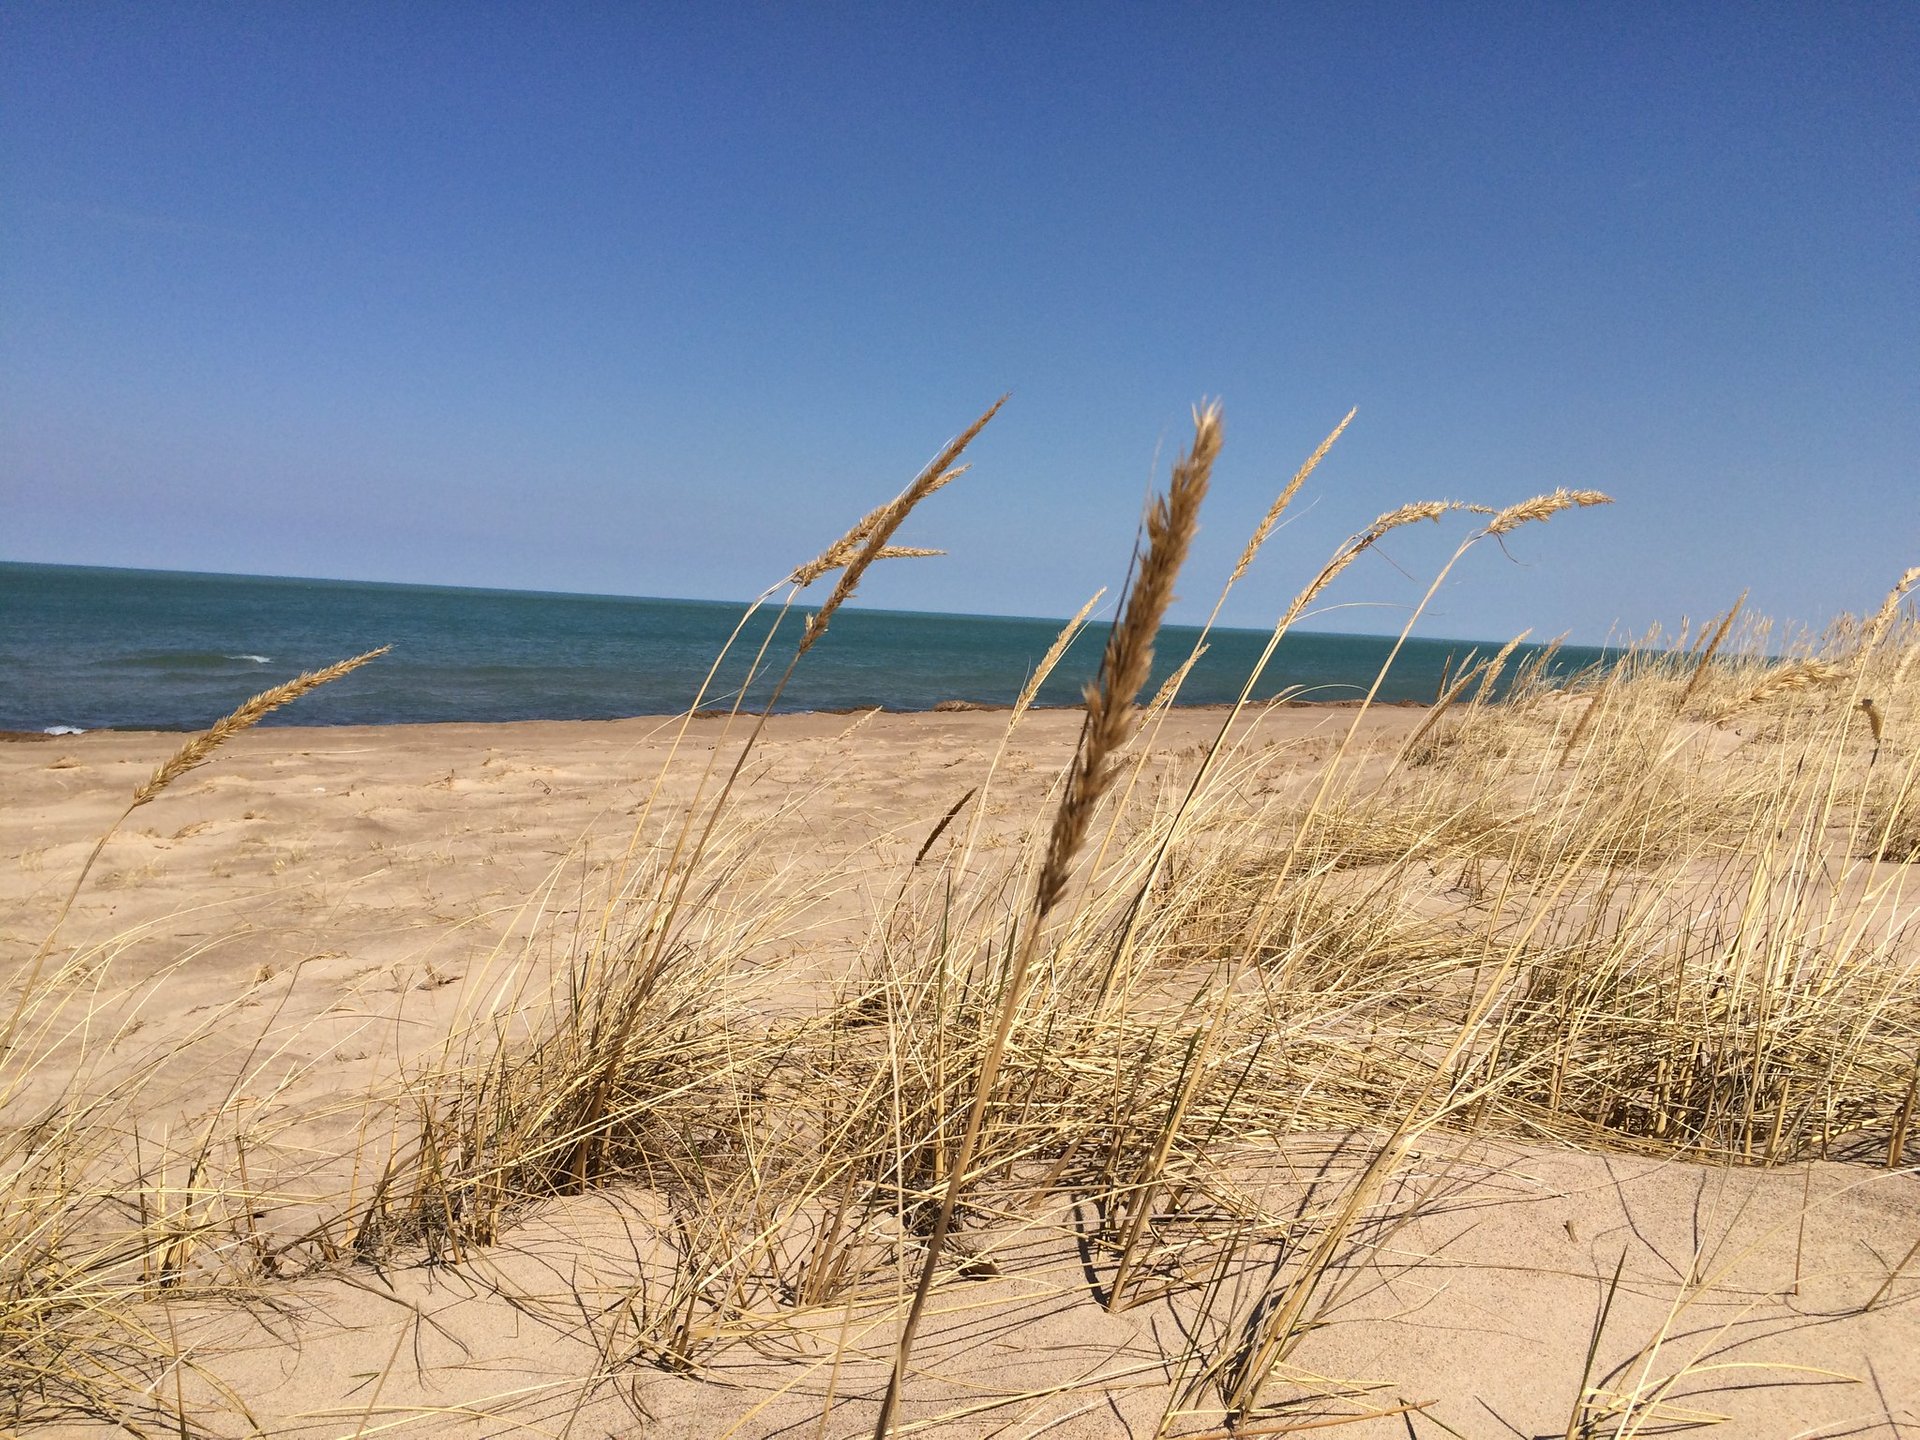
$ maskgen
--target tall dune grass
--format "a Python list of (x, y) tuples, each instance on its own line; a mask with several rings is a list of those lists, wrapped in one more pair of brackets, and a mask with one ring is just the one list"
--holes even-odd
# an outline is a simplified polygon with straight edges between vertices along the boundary
[[(550, 971), (503, 966), (429, 1060), (359, 1108), (350, 1184), (315, 1194), (273, 1167), (274, 1116), (233, 1098), (185, 1135), (143, 1132), (155, 1076), (112, 1071), (110, 1033), (56, 1083), (28, 1068), (45, 1047), (9, 1050), (0, 1156), (0, 1390), (12, 1425), (83, 1417), (142, 1434), (246, 1433), (254, 1404), (181, 1347), (172, 1317), (183, 1303), (266, 1306), (295, 1278), (421, 1258), (460, 1268), (507, 1247), (539, 1208), (598, 1190), (646, 1196), (660, 1267), (589, 1323), (602, 1358), (582, 1390), (634, 1364), (695, 1373), (729, 1348), (822, 1331), (835, 1335), (821, 1431), (907, 1434), (928, 1298), (1020, 1273), (1038, 1247), (1084, 1254), (1087, 1305), (1167, 1308), (1183, 1338), (1163, 1355), (1161, 1435), (1272, 1425), (1335, 1388), (1291, 1364), (1357, 1279), (1353, 1260), (1417, 1215), (1442, 1182), (1406, 1167), (1410, 1152), (1496, 1137), (1749, 1167), (1824, 1157), (1895, 1169), (1909, 1162), (1920, 1065), (1911, 866), (1920, 860), (1920, 630), (1906, 601), (1911, 572), (1872, 616), (1786, 647), (1735, 606), (1688, 647), (1651, 635), (1601, 667), (1569, 677), (1540, 660), (1507, 677), (1513, 646), (1460, 671), (1413, 734), (1386, 748), (1365, 740), (1365, 706), (1307, 784), (1276, 781), (1252, 678), (1202, 754), (1163, 784), (1149, 770), (1153, 719), (1179, 684), (1136, 711), (1158, 630), (1223, 441), (1211, 408), (1146, 528), (1075, 755), (1013, 856), (988, 863), (974, 823), (1028, 708), (876, 903), (864, 941), (822, 1003), (799, 1015), (756, 1005), (756, 953), (800, 922), (811, 897), (752, 876), (767, 830), (731, 807), (762, 719), (741, 715), (684, 816), (644, 803), (600, 911)], [(907, 488), (790, 576), (790, 595), (837, 571), (836, 589), (783, 652), (763, 648), (753, 669), (791, 672), (872, 563), (921, 553), (890, 542), (909, 509), (944, 485), (987, 412)], [(1563, 490), (1500, 508), (1436, 500), (1384, 514), (1310, 575), (1267, 649), (1381, 539), (1406, 523), (1463, 523), (1460, 551), (1606, 497)], [(9, 1033), (52, 1035), (91, 1004), (60, 965), (24, 976)], [(1239, 580), (1335, 430), (1266, 517), (1227, 584)], [(1419, 1408), (1364, 1402), (1337, 1412), (1356, 1421)]]

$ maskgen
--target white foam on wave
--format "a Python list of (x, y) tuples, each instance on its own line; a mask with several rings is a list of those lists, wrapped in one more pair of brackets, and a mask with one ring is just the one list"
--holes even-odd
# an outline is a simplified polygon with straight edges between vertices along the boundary
[(44, 727), (42, 733), (54, 736), (81, 735), (87, 732), (83, 728), (65, 725), (53, 725)]
[(237, 654), (224, 657), (231, 660), (251, 662), (257, 664), (271, 663), (272, 656), (253, 654)]

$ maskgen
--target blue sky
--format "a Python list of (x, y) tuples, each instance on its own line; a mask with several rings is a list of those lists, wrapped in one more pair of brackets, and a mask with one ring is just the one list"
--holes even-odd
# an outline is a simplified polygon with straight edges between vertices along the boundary
[[(1502, 504), (1560, 484), (1602, 487), (1619, 499), (1475, 553), (1424, 626), (1440, 636), (1603, 635), (1720, 609), (1747, 586), (1759, 610), (1806, 623), (1872, 604), (1920, 553), (1919, 8), (1893, 5), (1089, 5), (1083, 6), (5, 5), (0, 24), (0, 558), (720, 598), (754, 593), (904, 483), (949, 434), (1010, 389), (965, 481), (934, 498), (903, 538), (953, 553), (875, 574), (863, 599), (900, 608), (1061, 615), (1122, 574), (1146, 486), (1177, 450), (1193, 400), (1224, 397), (1229, 438), (1180, 614), (1202, 613), (1271, 494), (1350, 405), (1361, 413), (1227, 612), (1233, 623), (1266, 624), (1339, 539), (1398, 502), (1444, 496)], [(1403, 539), (1342, 582), (1320, 628), (1393, 630), (1456, 534)]]

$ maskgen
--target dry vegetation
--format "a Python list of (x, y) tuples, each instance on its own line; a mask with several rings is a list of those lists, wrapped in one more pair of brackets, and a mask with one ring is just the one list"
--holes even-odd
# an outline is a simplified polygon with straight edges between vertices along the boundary
[[(1065, 1399), (1083, 1434), (1278, 1434), (1309, 1425), (1387, 1423), (1379, 1433), (1442, 1434), (1435, 1398), (1324, 1374), (1306, 1351), (1411, 1232), (1504, 1144), (1751, 1168), (1840, 1161), (1867, 1175), (1906, 1166), (1920, 1080), (1920, 1009), (1908, 881), (1920, 853), (1920, 629), (1902, 603), (1911, 573), (1876, 616), (1795, 646), (1734, 615), (1574, 677), (1508, 649), (1461, 667), (1425, 723), (1391, 750), (1345, 741), (1301, 783), (1267, 784), (1259, 674), (1175, 786), (1149, 784), (1137, 763), (1177, 685), (1142, 696), (1156, 634), (1221, 442), (1212, 410), (1147, 521), (1076, 756), (1016, 857), (978, 843), (998, 756), (881, 891), (845, 983), (806, 1011), (758, 1003), (767, 977), (747, 961), (807, 903), (753, 868), (757, 833), (728, 809), (760, 730), (744, 715), (732, 750), (684, 757), (710, 772), (693, 808), (641, 806), (616, 883), (556, 964), (503, 953), (461, 1025), (382, 1097), (352, 1097), (337, 1153), (315, 1158), (282, 1141), (304, 1118), (275, 1112), (271, 1024), (215, 1111), (155, 1133), (160, 1070), (117, 1066), (106, 971), (78, 971), (52, 935), (12, 998), (0, 1144), (0, 1421), (189, 1436), (258, 1433), (263, 1405), (220, 1360), (238, 1325), (319, 1343), (333, 1302), (417, 1308), (412, 1340), (343, 1379), (310, 1433), (561, 1433), (593, 1404), (632, 1402), (631, 1433), (649, 1433), (636, 1372), (721, 1391), (742, 1356), (775, 1374), (672, 1433), (1041, 1433), (1035, 1402)], [(572, 1387), (509, 1387), (452, 1405), (397, 1398), (433, 1329), (407, 1274), (480, 1285), (578, 1351)], [(1698, 1418), (1676, 1398), (1709, 1364), (1662, 1353), (1713, 1276), (1704, 1262), (1623, 1356), (1608, 1319), (1622, 1276), (1600, 1285), (1592, 1348), (1557, 1403), (1569, 1436), (1654, 1434)], [(889, 544), (909, 509), (944, 484), (988, 412), (903, 493), (794, 574), (782, 604), (829, 574), (838, 582), (773, 668), (797, 663), (872, 562), (911, 554)], [(1464, 523), (1460, 551), (1605, 497), (1560, 491), (1498, 511), (1448, 502), (1405, 506), (1358, 533), (1306, 586), (1275, 639), (1361, 554), (1403, 524)], [(581, 1247), (625, 1251), (619, 1279), (576, 1287), (570, 1315), (537, 1314), (516, 1265), (549, 1263), (555, 1223)], [(1058, 1339), (1036, 1301), (1131, 1348), (1021, 1368)], [(958, 1384), (972, 1318), (1006, 1340), (1004, 1384)], [(1834, 1312), (1872, 1318), (1911, 1290), (1898, 1252)], [(84, 1031), (85, 1060), (54, 1076), (40, 1061)], [(1309, 462), (1234, 569), (1238, 581)], [(219, 727), (173, 769), (209, 758)]]

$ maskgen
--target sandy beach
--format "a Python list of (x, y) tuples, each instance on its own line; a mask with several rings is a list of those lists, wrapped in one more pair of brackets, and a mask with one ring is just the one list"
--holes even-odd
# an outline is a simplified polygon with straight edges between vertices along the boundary
[(118, 5), (7, 4), (0, 28), (0, 1440), (1638, 1440), (1920, 1440), (1920, 626), (1913, 175), (1920, 6)]
[[(119, 1104), (141, 1146), (146, 1202), (190, 1218), (206, 1286), (155, 1291), (140, 1312), (180, 1346), (154, 1397), (214, 1435), (860, 1436), (870, 1429), (919, 1248), (909, 1227), (868, 1216), (860, 1282), (810, 1305), (747, 1289), (718, 1300), (686, 1356), (664, 1347), (636, 1296), (667, 1288), (695, 1242), (661, 1188), (630, 1180), (516, 1205), (493, 1243), (404, 1240), (378, 1249), (316, 1243), (301, 1227), (365, 1201), (407, 1083), (488, 1015), (543, 1006), (607, 912), (607, 891), (631, 871), (636, 822), (662, 835), (719, 782), (745, 725), (671, 721), (251, 730), (126, 820), (101, 853), (50, 955), (59, 1002), (38, 1015), (32, 1073), (10, 1092), (8, 1119)], [(1894, 1275), (1920, 1234), (1920, 1181), (1856, 1157), (1740, 1167), (1443, 1127), (1405, 1155), (1328, 1277), (1325, 1309), (1285, 1360), (1286, 1406), (1239, 1424), (1244, 1435), (1337, 1421), (1359, 1436), (1641, 1433), (1718, 1414), (1743, 1436), (1891, 1433), (1920, 1422), (1920, 1274)], [(742, 772), (712, 910), (773, 915), (727, 955), (751, 1025), (806, 1024), (858, 977), (931, 835), (982, 874), (1017, 855), (1073, 757), (1079, 713), (1032, 712), (1009, 739), (1004, 712), (776, 716)], [(1184, 1233), (1173, 1201), (1151, 1227), (1162, 1243), (1126, 1305), (1107, 1308), (1114, 1272), (1093, 1241), (1093, 1199), (1056, 1188), (1013, 1200), (1003, 1174), (967, 1225), (960, 1278), (940, 1288), (920, 1338), (899, 1434), (1091, 1437), (1226, 1433), (1218, 1400), (1166, 1416), (1210, 1328), (1205, 1224)], [(20, 974), (49, 930), (90, 849), (179, 735), (102, 733), (0, 743), (0, 966)], [(1425, 722), (1421, 711), (1293, 707), (1267, 713), (1233, 781), (1250, 796), (1304, 794), (1344, 742), (1355, 774), (1376, 773)], [(1218, 1186), (1305, 1219), (1366, 1160), (1337, 1130), (1242, 1136), (1230, 1128), (1207, 1139)], [(1150, 726), (1130, 781), (1140, 817), (1165, 813), (1218, 733), (1222, 712), (1188, 709)], [(274, 1176), (271, 1198), (240, 1214), (220, 1197), (202, 1141), (238, 1116), (239, 1166)], [(789, 1252), (820, 1239), (805, 1205), (765, 1217)], [(107, 1420), (48, 1416), (49, 1433), (106, 1433)], [(1608, 1412), (1602, 1393), (1646, 1400)]]
[[(166, 970), (165, 1004), (143, 1018), (139, 1040), (164, 1050), (192, 1031), (199, 1017), (236, 1002), (300, 1031), (329, 1013), (368, 1012), (314, 1032), (308, 1058), (329, 1055), (323, 1090), (353, 1084), (434, 1039), (463, 997), (458, 982), (517, 937), (566, 935), (596, 881), (622, 861), (638, 814), (660, 782), (655, 816), (678, 818), (704, 779), (709, 792), (724, 774), (707, 770), (718, 748), (742, 740), (751, 721), (694, 718), (669, 766), (679, 722), (661, 720), (263, 729), (247, 733), (116, 832), (62, 930), (77, 967), (134, 986)], [(842, 961), (876, 894), (952, 805), (976, 785), (1006, 726), (1005, 712), (775, 716), (739, 787), (736, 814), (759, 831), (752, 868), (733, 882), (810, 895), (805, 916), (757, 960), (780, 967), (798, 991)], [(132, 792), (183, 740), (173, 733), (101, 733), (0, 743), (0, 849), (15, 860), (1, 881), (0, 967), (23, 965), (53, 922), (73, 877)], [(1012, 843), (1070, 757), (1080, 724), (1079, 712), (1037, 711), (1028, 717), (981, 820), (983, 849)], [(1273, 733), (1301, 758), (1327, 753), (1344, 709), (1285, 710)], [(1216, 711), (1181, 711), (1163, 729), (1156, 769), (1192, 762), (1219, 724)], [(1407, 711), (1385, 710), (1370, 718), (1369, 731), (1405, 730)]]

